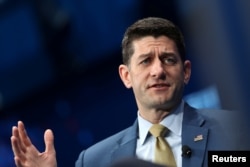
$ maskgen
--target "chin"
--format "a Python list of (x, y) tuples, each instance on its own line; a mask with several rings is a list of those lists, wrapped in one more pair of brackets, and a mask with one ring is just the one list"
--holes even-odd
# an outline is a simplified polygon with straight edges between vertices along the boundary
[(172, 100), (168, 99), (164, 101), (158, 103), (158, 108), (162, 108), (164, 110), (168, 110), (168, 111), (173, 109), (179, 104), (179, 100)]

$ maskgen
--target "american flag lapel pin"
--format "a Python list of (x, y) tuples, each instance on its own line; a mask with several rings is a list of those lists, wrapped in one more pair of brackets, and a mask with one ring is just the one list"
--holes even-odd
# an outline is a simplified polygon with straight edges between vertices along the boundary
[(201, 133), (199, 136), (198, 134), (195, 138), (194, 136), (194, 140), (195, 142), (203, 140), (203, 135)]

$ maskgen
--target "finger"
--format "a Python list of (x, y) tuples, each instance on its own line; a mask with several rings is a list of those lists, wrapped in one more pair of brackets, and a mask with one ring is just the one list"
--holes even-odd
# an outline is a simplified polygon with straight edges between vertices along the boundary
[(15, 136), (16, 140), (17, 140), (17, 144), (20, 150), (21, 151), (25, 152), (26, 150), (25, 146), (23, 144), (19, 135), (19, 132), (17, 131), (19, 131), (17, 127), (15, 125), (12, 129), (12, 135)]
[(20, 140), (19, 134), (18, 130), (16, 126), (13, 126), (12, 130), (12, 134), (11, 139), (12, 149), (14, 153), (14, 155), (21, 155), (22, 152), (25, 152), (25, 148), (22, 144)]
[(17, 139), (15, 136), (11, 136), (11, 144), (14, 155), (14, 156), (18, 156), (20, 154), (20, 150)]
[(22, 153), (22, 150), (20, 149), (18, 140), (15, 136), (11, 136), (11, 143), (13, 152), (15, 157), (19, 157), (24, 160), (26, 160)]
[(54, 142), (54, 136), (52, 130), (48, 129), (47, 129), (44, 134), (44, 139), (45, 145), (46, 147), (45, 152), (50, 153), (55, 153)]
[(25, 146), (27, 147), (28, 146), (32, 145), (32, 143), (26, 132), (24, 125), (22, 121), (18, 121), (18, 130), (21, 141), (24, 145)]
[(19, 158), (15, 156), (14, 159), (16, 167), (23, 167), (23, 166)]

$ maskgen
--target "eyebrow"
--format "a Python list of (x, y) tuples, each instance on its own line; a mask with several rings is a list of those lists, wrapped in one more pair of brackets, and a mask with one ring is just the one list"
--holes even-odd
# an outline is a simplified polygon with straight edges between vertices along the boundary
[[(176, 56), (176, 54), (172, 52), (164, 52), (162, 53), (161, 53), (159, 57), (170, 56)], [(143, 59), (152, 55), (154, 53), (151, 52), (147, 52), (149, 53), (142, 54), (138, 56), (138, 59)]]
[(150, 52), (148, 53), (142, 54), (138, 56), (138, 59), (143, 59), (152, 55), (152, 52)]
[(164, 53), (160, 54), (160, 57), (169, 56), (176, 56), (176, 54), (172, 52), (162, 52)]

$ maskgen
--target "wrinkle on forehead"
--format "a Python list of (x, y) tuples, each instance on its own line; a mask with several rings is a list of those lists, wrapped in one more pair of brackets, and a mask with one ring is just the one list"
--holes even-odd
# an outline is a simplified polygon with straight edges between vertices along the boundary
[[(177, 48), (173, 40), (170, 39), (164, 36), (157, 37), (157, 38), (150, 36), (148, 36), (134, 41), (134, 54), (136, 55), (146, 55), (158, 53), (159, 54), (162, 52), (169, 53), (178, 52)], [(139, 51), (139, 54), (138, 53)]]

